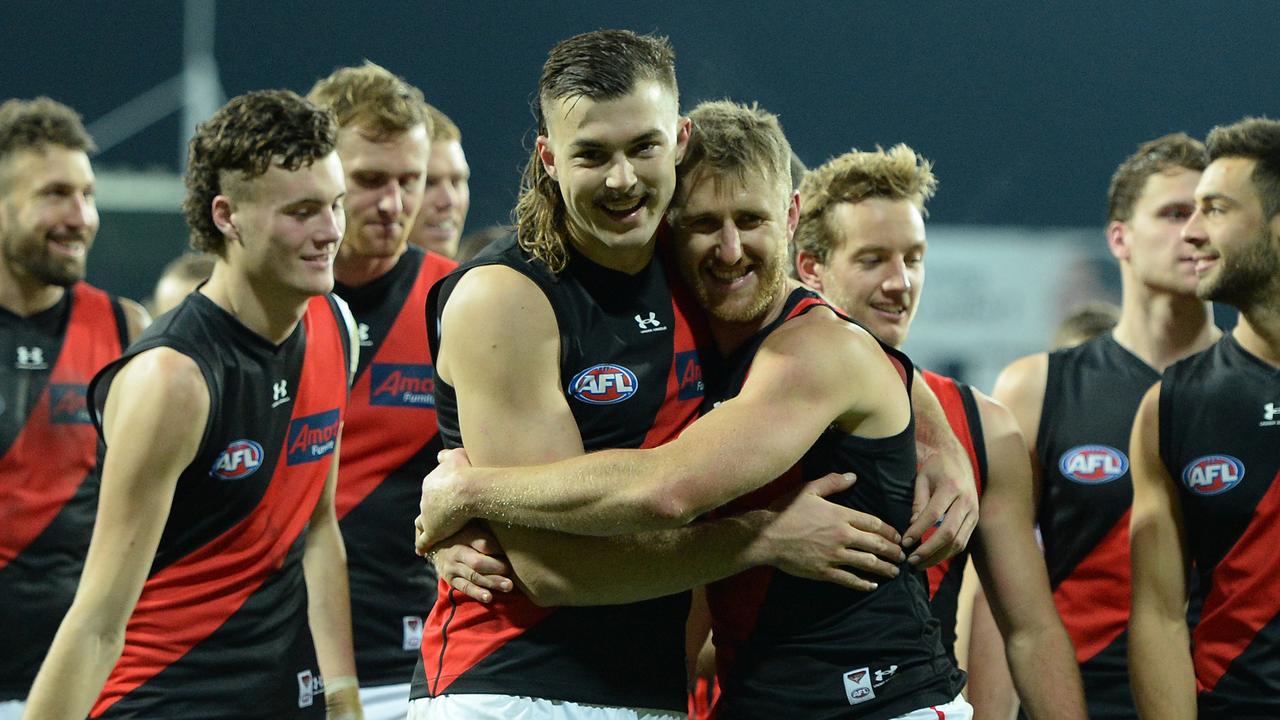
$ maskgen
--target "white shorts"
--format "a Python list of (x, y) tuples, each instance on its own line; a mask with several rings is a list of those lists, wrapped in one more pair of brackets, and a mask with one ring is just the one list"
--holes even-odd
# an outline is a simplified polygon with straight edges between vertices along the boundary
[(421, 698), (410, 702), (408, 720), (686, 720), (687, 713), (667, 710), (627, 708), (577, 703), (566, 701), (493, 694), (455, 694), (429, 698)]
[(0, 701), (0, 720), (20, 720), (24, 711), (26, 703), (22, 700), (11, 700), (9, 701)]
[(406, 720), (408, 711), (408, 704), (411, 687), (409, 683), (395, 684), (360, 688), (359, 694), (365, 720)]
[(962, 696), (957, 696), (954, 700), (946, 704), (919, 709), (894, 718), (893, 720), (971, 720), (974, 716), (974, 710)]

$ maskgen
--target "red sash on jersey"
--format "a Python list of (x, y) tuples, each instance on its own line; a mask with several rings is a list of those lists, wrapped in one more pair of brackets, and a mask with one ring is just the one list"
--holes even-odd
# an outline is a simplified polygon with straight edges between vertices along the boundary
[(87, 414), (86, 387), (96, 372), (121, 354), (120, 334), (108, 294), (81, 281), (72, 287), (70, 316), (58, 356), (47, 383), (31, 412), (21, 433), (0, 461), (0, 569), (6, 566), (45, 530), (95, 466), (97, 434)]
[[(320, 461), (288, 465), (288, 432), (278, 447), (279, 459), (267, 491), (252, 513), (220, 536), (149, 577), (127, 625), (124, 649), (90, 715), (96, 717), (215, 632), (269, 577), (283, 566), (286, 556), (312, 516), (334, 459), (333, 455)], [(337, 409), (340, 423), (346, 408), (348, 370), (343, 336), (327, 297), (313, 296), (303, 317), (307, 345), (291, 418), (299, 419)]]
[[(435, 282), (449, 273), (457, 265), (441, 256), (428, 252), (424, 257), (413, 285), (400, 311), (372, 360), (353, 386), (348, 417), (350, 429), (344, 432), (341, 468), (336, 503), (337, 517), (343, 518), (381, 484), (391, 472), (401, 467), (438, 433), (434, 403), (431, 407), (379, 404), (370, 404), (374, 393), (383, 391), (373, 386), (374, 366), (425, 366), (431, 370), (433, 363), (428, 345), (424, 312), (428, 290)], [(404, 378), (397, 369), (378, 381), (382, 385), (401, 382)], [(435, 375), (432, 369), (429, 380), (408, 380), (416, 384), (430, 384), (431, 388), (417, 388), (415, 392), (433, 392)]]

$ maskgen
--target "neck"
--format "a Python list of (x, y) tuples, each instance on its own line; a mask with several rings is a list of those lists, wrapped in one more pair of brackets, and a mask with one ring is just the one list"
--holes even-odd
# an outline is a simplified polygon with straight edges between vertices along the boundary
[(16, 272), (8, 263), (0, 262), (0, 306), (21, 317), (28, 317), (52, 307), (60, 301), (66, 292), (66, 287), (41, 282), (25, 274)]
[(642, 246), (626, 248), (609, 247), (593, 237), (584, 238), (570, 227), (569, 241), (578, 252), (591, 261), (606, 268), (632, 275), (639, 273), (647, 267), (653, 258), (656, 246), (656, 234)]
[(1194, 297), (1152, 290), (1125, 278), (1121, 317), (1113, 332), (1117, 342), (1159, 372), (1178, 360), (1208, 347), (1222, 335), (1213, 324), (1211, 305)]
[(334, 260), (334, 279), (349, 287), (359, 287), (375, 280), (392, 270), (407, 249), (407, 244), (392, 256), (370, 256), (358, 254), (353, 250), (348, 250), (350, 245), (344, 243)]
[(1273, 366), (1280, 368), (1280, 300), (1274, 299), (1276, 295), (1271, 295), (1271, 302), (1260, 303), (1255, 306), (1241, 309), (1239, 322), (1231, 333), (1242, 347), (1255, 356)]
[(792, 290), (800, 286), (798, 282), (788, 279), (766, 312), (756, 319), (748, 321), (730, 321), (718, 319), (713, 315), (708, 315), (710, 331), (720, 353), (727, 355), (735, 351), (763, 328), (774, 322), (780, 317)]
[(199, 290), (217, 305), (235, 317), (241, 324), (274, 345), (282, 344), (293, 332), (306, 310), (310, 297), (296, 293), (273, 293), (261, 283), (255, 283), (248, 277), (235, 271), (224, 260), (218, 260), (209, 281)]

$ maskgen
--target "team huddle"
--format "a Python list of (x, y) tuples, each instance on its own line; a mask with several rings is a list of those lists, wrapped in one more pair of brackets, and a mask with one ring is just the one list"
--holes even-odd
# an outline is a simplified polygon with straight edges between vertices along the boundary
[[(928, 202), (940, 187), (929, 160), (908, 146), (845, 153), (806, 171), (770, 111), (729, 101), (704, 102), (682, 115), (672, 50), (665, 38), (601, 29), (552, 47), (536, 92), (537, 135), (513, 214), (515, 226), (475, 255), (459, 255), (469, 174), (456, 126), (403, 79), (372, 63), (336, 70), (308, 92), (254, 91), (232, 99), (198, 127), (189, 147), (184, 211), (194, 250), (157, 289), (157, 317), (82, 280), (98, 223), (89, 137), (74, 110), (46, 98), (0, 104), (0, 327), (0, 585), (0, 720), (84, 718), (584, 719), (755, 718), (1280, 718), (1280, 564), (1272, 551), (1280, 507), (1280, 122), (1251, 118), (1215, 128), (1203, 144), (1180, 132), (1147, 142), (1117, 168), (1108, 192), (1107, 244), (1120, 269), (1124, 299), (1115, 320), (1076, 343), (1011, 362), (991, 395), (917, 366), (901, 351), (922, 295)], [(1211, 300), (1239, 310), (1229, 333), (1214, 327)], [(970, 614), (960, 608), (970, 559), (980, 586)]]

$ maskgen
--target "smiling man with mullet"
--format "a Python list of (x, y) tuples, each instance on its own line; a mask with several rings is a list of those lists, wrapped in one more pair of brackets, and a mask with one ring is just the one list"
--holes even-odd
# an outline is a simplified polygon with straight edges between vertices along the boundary
[(359, 719), (343, 545), (334, 511), (338, 445), (353, 355), (351, 317), (332, 296), (332, 265), (344, 227), (342, 169), (333, 147), (338, 134), (332, 116), (288, 91), (263, 91), (234, 98), (198, 127), (190, 146), (184, 210), (196, 249), (218, 255), (210, 281), (143, 334), (124, 357), (101, 370), (89, 388), (91, 411), (100, 431), (102, 479), (97, 517), (79, 589), (33, 686), (25, 717), (34, 720), (158, 717), (323, 718)]

